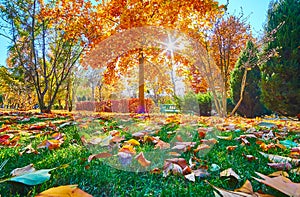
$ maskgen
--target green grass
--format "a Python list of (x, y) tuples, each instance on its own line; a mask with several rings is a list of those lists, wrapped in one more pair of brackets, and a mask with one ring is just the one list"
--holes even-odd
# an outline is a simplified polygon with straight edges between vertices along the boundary
[[(268, 161), (259, 154), (259, 146), (255, 143), (255, 139), (250, 140), (251, 146), (242, 146), (240, 142), (235, 140), (219, 140), (207, 154), (201, 155), (197, 155), (200, 159), (196, 166), (207, 167), (211, 175), (204, 179), (197, 178), (194, 183), (187, 180), (181, 175), (170, 175), (164, 178), (162, 173), (158, 174), (153, 174), (149, 172), (130, 172), (116, 169), (110, 166), (107, 161), (111, 158), (93, 160), (89, 164), (87, 158), (93, 151), (89, 148), (83, 146), (80, 140), (80, 136), (84, 134), (88, 137), (96, 131), (101, 131), (105, 137), (110, 130), (118, 130), (124, 135), (127, 140), (131, 138), (131, 133), (139, 131), (138, 120), (134, 120), (130, 122), (123, 122), (120, 120), (103, 120), (99, 119), (90, 127), (81, 129), (77, 126), (69, 126), (64, 128), (60, 131), (66, 135), (65, 141), (60, 148), (55, 150), (39, 149), (40, 154), (23, 154), (21, 157), (18, 153), (21, 149), (30, 143), (35, 147), (49, 136), (30, 139), (25, 134), (20, 140), (21, 146), (12, 148), (2, 147), (0, 153), (0, 163), (7, 159), (10, 159), (0, 172), (0, 179), (9, 177), (10, 172), (14, 169), (33, 163), (36, 169), (49, 169), (68, 164), (67, 168), (61, 168), (51, 171), (51, 179), (43, 184), (31, 187), (11, 182), (0, 183), (0, 193), (2, 197), (17, 196), (33, 196), (49, 188), (61, 185), (78, 184), (79, 188), (97, 197), (104, 196), (213, 196), (213, 188), (207, 184), (205, 180), (216, 186), (226, 189), (232, 190), (241, 186), (247, 179), (250, 180), (255, 191), (260, 190), (276, 196), (284, 196), (284, 195), (252, 179), (255, 175), (255, 171), (265, 174), (269, 174), (275, 171), (267, 165)], [(174, 134), (168, 135), (168, 132), (172, 132), (178, 129), (178, 125), (171, 123), (163, 126), (157, 134), (164, 141), (169, 142), (174, 136)], [(220, 178), (219, 172), (228, 168), (232, 168), (236, 173), (240, 175), (241, 179), (237, 184), (234, 184), (227, 179)], [(153, 149), (154, 145), (146, 143), (140, 146), (137, 150), (146, 152)], [(185, 131), (193, 131), (194, 136), (191, 138), (199, 144), (199, 140), (195, 127), (187, 127)], [(259, 159), (249, 162), (242, 154), (251, 154)], [(233, 139), (244, 132), (217, 133), (226, 136), (233, 135)], [(212, 172), (209, 170), (212, 164), (216, 164), (220, 167), (220, 171)], [(225, 150), (228, 145), (238, 145), (237, 149), (231, 152)], [(192, 150), (183, 154), (181, 155), (188, 160), (193, 154)], [(290, 179), (295, 182), (300, 182), (300, 177), (290, 174)], [(268, 152), (284, 155), (288, 153), (277, 149)], [(40, 122), (36, 119), (31, 119), (29, 123)], [(296, 135), (290, 135), (287, 139), (294, 139)], [(123, 127), (129, 127), (128, 131), (124, 132)], [(136, 124), (133, 128), (129, 126)]]

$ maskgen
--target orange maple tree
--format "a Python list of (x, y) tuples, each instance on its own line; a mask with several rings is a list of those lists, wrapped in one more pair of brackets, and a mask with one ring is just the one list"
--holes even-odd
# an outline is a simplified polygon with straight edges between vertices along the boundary
[[(105, 77), (110, 81), (114, 81), (118, 79), (119, 75), (126, 71), (129, 65), (126, 62), (128, 56), (137, 58), (136, 65), (139, 65), (139, 90), (140, 112), (144, 112), (145, 106), (144, 100), (145, 82), (144, 74), (145, 72), (145, 62), (151, 60), (155, 53), (159, 55), (166, 49), (152, 43), (152, 47), (149, 47), (149, 42), (153, 41), (161, 36), (165, 37), (161, 29), (168, 29), (175, 29), (184, 34), (201, 42), (203, 38), (202, 30), (212, 27), (213, 23), (222, 13), (224, 6), (219, 6), (218, 2), (213, 0), (201, 1), (194, 0), (188, 1), (175, 0), (171, 2), (165, 0), (145, 1), (133, 0), (129, 1), (123, 0), (113, 0), (102, 3), (103, 7), (97, 12), (104, 18), (102, 25), (103, 28), (100, 34), (92, 39), (91, 44), (92, 50), (85, 60), (90, 65), (94, 67), (99, 67), (106, 66), (107, 70)], [(145, 27), (160, 27), (160, 29), (156, 29), (152, 31)], [(106, 38), (111, 39), (108, 44), (103, 42)], [(119, 37), (113, 37), (114, 35), (118, 36), (119, 32)], [(176, 34), (171, 36), (176, 38)]]

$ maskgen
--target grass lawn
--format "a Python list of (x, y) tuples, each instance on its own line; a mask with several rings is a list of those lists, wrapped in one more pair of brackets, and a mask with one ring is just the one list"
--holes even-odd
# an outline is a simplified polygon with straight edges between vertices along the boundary
[[(0, 112), (0, 164), (8, 159), (0, 172), (1, 181), (11, 177), (10, 173), (14, 170), (33, 163), (35, 170), (57, 168), (52, 170), (50, 180), (30, 187), (13, 181), (5, 181), (0, 183), (0, 193), (1, 197), (12, 196), (34, 196), (50, 188), (62, 185), (77, 185), (82, 190), (94, 196), (214, 196), (214, 188), (209, 184), (228, 190), (233, 190), (242, 186), (246, 180), (250, 181), (254, 191), (270, 194), (274, 196), (286, 196), (286, 195), (253, 179), (253, 177), (260, 178), (255, 172), (267, 175), (277, 171), (268, 159), (259, 152), (278, 155), (298, 160), (300, 153), (296, 151), (300, 142), (300, 123), (296, 121), (284, 120), (245, 119), (239, 117), (224, 119), (209, 117), (204, 117), (173, 115), (159, 115), (143, 118), (139, 116), (118, 116), (102, 114), (88, 116), (58, 113), (50, 115), (45, 115), (36, 113), (10, 112)], [(299, 168), (299, 163), (291, 163), (291, 167), (284, 167), (287, 172), (291, 181), (296, 183), (300, 182), (299, 171), (293, 170)], [(241, 178), (237, 179), (232, 176), (221, 177), (219, 173), (230, 168)], [(145, 158), (152, 163), (144, 163), (135, 158), (140, 152), (144, 152)], [(176, 162), (174, 158), (183, 158), (185, 163)], [(107, 156), (99, 155), (93, 158), (89, 156), (105, 152)], [(195, 181), (188, 180), (189, 174), (194, 174)], [(178, 167), (188, 167), (188, 172)], [(120, 157), (120, 152), (125, 153), (125, 157)], [(172, 162), (165, 161), (172, 158)], [(200, 170), (201, 174), (195, 174)]]

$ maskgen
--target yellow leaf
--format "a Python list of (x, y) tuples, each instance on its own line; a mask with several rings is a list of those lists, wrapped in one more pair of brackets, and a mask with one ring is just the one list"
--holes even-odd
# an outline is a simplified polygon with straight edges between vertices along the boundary
[(119, 151), (120, 152), (124, 152), (126, 153), (133, 154), (133, 156), (136, 152), (133, 146), (131, 145), (124, 145)]
[(135, 146), (140, 146), (140, 144), (137, 140), (133, 139), (131, 139), (127, 141), (124, 143)]
[(55, 187), (51, 188), (37, 195), (36, 197), (72, 197), (91, 197), (93, 196), (85, 192), (78, 188), (77, 189), (77, 185), (65, 185), (67, 186), (63, 186)]

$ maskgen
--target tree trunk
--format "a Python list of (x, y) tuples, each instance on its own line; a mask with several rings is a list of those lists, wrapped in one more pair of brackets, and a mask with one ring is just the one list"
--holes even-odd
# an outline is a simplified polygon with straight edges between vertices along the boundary
[(144, 93), (145, 89), (144, 74), (144, 58), (142, 50), (140, 50), (139, 55), (139, 102), (138, 113), (145, 113), (145, 97)]
[(246, 84), (247, 72), (248, 72), (247, 68), (245, 68), (244, 73), (241, 84), (241, 87), (240, 98), (238, 102), (232, 111), (230, 115), (231, 116), (233, 116), (236, 112), (242, 102), (243, 98), (244, 91)]

